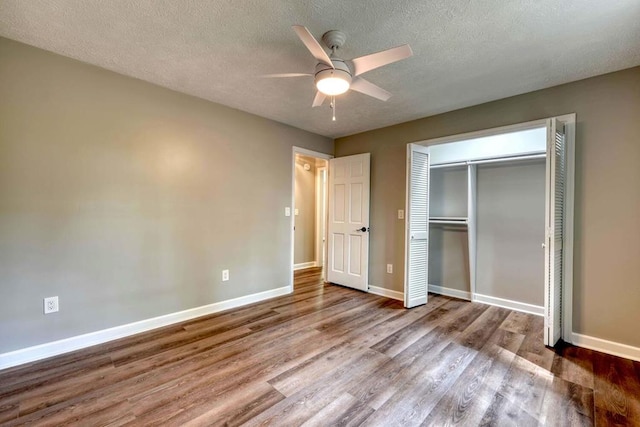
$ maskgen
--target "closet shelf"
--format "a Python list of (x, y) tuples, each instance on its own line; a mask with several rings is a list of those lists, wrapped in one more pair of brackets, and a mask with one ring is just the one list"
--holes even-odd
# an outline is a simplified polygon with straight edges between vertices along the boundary
[(432, 224), (439, 224), (468, 225), (468, 218), (464, 217), (430, 217), (429, 219), (429, 223)]

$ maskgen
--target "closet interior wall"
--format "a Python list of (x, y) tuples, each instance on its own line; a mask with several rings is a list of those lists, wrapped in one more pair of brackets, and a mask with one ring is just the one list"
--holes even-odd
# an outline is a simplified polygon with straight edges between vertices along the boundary
[[(431, 222), (429, 233), (429, 283), (441, 287), (466, 293), (470, 299), (471, 286), (470, 281), (468, 235), (468, 229), (466, 223), (456, 224), (444, 224)], [(467, 185), (467, 166), (458, 166), (443, 168), (432, 168), (430, 175), (430, 218), (467, 218)]]
[(486, 164), (477, 166), (477, 215), (476, 219), (477, 249), (476, 294), (499, 298), (537, 306), (544, 306), (544, 251), (542, 244), (545, 238), (545, 176), (546, 166), (545, 159)]

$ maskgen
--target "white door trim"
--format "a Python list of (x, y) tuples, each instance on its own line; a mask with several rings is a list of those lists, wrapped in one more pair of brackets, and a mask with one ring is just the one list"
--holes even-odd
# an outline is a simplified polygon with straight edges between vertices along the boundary
[[(323, 266), (326, 260), (326, 247), (324, 244), (326, 241), (326, 234), (327, 212), (326, 208), (328, 203), (327, 197), (328, 183), (328, 162), (326, 166), (321, 166), (316, 168), (316, 175), (315, 179), (316, 191), (315, 233), (315, 260), (316, 266)], [(322, 179), (322, 174), (324, 171), (324, 182)], [(320, 226), (324, 223), (324, 227)]]
[(291, 192), (290, 225), (290, 261), (289, 266), (290, 270), (289, 281), (289, 285), (290, 291), (293, 291), (294, 254), (295, 246), (295, 237), (294, 233), (295, 217), (294, 213), (295, 211), (295, 158), (296, 154), (304, 155), (328, 160), (334, 158), (334, 156), (329, 154), (318, 152), (300, 147), (294, 146), (292, 147), (291, 166)]

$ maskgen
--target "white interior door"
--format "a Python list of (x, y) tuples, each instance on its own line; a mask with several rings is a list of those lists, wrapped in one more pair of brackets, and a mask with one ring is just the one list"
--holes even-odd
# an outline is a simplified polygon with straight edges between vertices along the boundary
[(429, 238), (429, 172), (430, 168), (429, 159), (429, 148), (414, 144), (409, 144), (407, 155), (407, 171), (406, 226), (406, 246), (405, 287), (404, 291), (405, 307), (410, 308), (427, 303), (428, 293), (428, 260)]
[(545, 318), (544, 341), (547, 346), (554, 346), (561, 337), (562, 325), (562, 300), (564, 276), (564, 258), (563, 249), (565, 214), (564, 210), (565, 202), (566, 170), (566, 147), (564, 125), (555, 119), (548, 120), (547, 162), (546, 211), (545, 266)]
[(329, 160), (329, 194), (328, 249), (327, 281), (365, 291), (368, 291), (369, 233), (370, 162), (370, 153), (337, 158)]

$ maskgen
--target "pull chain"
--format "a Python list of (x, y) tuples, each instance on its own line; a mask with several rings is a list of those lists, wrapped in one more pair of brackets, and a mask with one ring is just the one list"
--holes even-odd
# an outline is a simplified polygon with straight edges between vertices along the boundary
[(335, 113), (336, 109), (336, 105), (335, 96), (332, 96), (330, 106), (332, 110), (332, 121), (336, 121), (336, 117)]

